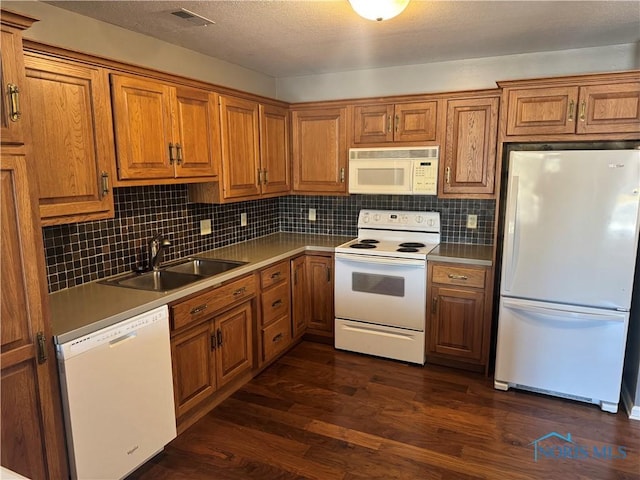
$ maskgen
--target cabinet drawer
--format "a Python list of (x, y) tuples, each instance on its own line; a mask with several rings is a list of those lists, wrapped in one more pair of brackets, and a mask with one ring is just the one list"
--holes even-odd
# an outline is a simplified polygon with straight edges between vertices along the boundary
[(485, 284), (485, 277), (486, 271), (482, 269), (453, 266), (435, 265), (433, 266), (432, 281), (433, 283), (437, 283), (457, 285), (462, 285), (479, 288), (484, 288)]
[(283, 261), (265, 269), (261, 271), (260, 275), (261, 277), (261, 286), (263, 290), (279, 282), (283, 281), (288, 280), (290, 275), (289, 270), (289, 261)]
[(289, 318), (287, 315), (271, 325), (262, 329), (263, 361), (268, 361), (276, 356), (290, 345), (291, 338), (291, 328)]
[(256, 283), (254, 274), (221, 286), (207, 291), (197, 296), (183, 302), (177, 304), (171, 307), (172, 330), (176, 330), (193, 323), (210, 317), (214, 313), (237, 302), (253, 297), (256, 293)]
[(290, 294), (289, 281), (280, 284), (267, 290), (262, 293), (262, 325), (268, 325), (285, 314), (289, 319), (290, 315)]

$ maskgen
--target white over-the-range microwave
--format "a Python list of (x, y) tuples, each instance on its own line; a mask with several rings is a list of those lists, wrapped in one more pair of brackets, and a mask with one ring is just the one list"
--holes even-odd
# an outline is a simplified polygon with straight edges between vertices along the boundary
[(438, 160), (439, 146), (414, 146), (412, 147), (353, 148), (349, 149), (349, 193), (376, 194), (425, 195), (437, 195)]

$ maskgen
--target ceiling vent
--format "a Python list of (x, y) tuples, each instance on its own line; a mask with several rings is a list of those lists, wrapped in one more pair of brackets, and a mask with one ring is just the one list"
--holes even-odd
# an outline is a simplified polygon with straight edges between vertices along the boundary
[(172, 14), (193, 24), (197, 26), (206, 26), (211, 24), (215, 24), (215, 22), (203, 16), (197, 14), (182, 7), (181, 9), (172, 13)]

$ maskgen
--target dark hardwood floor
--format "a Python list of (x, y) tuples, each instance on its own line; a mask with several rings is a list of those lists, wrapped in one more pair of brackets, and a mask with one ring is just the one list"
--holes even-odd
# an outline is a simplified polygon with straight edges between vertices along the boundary
[[(197, 479), (321, 479), (363, 480), (368, 479), (509, 479), (522, 480), (557, 479), (640, 479), (640, 422), (629, 420), (622, 410), (616, 415), (601, 412), (597, 406), (523, 392), (493, 390), (492, 380), (481, 375), (435, 366), (419, 367), (335, 350), (327, 345), (303, 342), (172, 442), (164, 451), (133, 474), (128, 480)], [(553, 436), (533, 445), (534, 441), (552, 432), (571, 437), (573, 444)], [(562, 452), (575, 458), (554, 458)], [(534, 460), (534, 446), (538, 446), (538, 459)]]

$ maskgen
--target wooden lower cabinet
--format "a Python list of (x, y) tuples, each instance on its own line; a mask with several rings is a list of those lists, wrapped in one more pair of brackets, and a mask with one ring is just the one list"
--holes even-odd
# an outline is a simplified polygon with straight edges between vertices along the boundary
[(292, 337), (291, 308), (291, 287), (289, 261), (285, 260), (264, 269), (260, 272), (262, 290), (260, 303), (261, 309), (258, 344), (259, 358), (258, 365), (262, 366), (274, 359), (291, 345)]
[(334, 315), (334, 289), (333, 266), (334, 264), (333, 255), (326, 256), (320, 255), (307, 255), (305, 258), (305, 266), (308, 285), (307, 290), (308, 294), (307, 301), (308, 307), (307, 328), (306, 332), (310, 334), (326, 337), (333, 337), (335, 320)]
[[(203, 416), (228, 394), (234, 390), (236, 378), (241, 383), (250, 378), (254, 365), (254, 344), (256, 279), (253, 274), (171, 305), (171, 347), (175, 405), (178, 429), (182, 431)], [(220, 299), (226, 299), (226, 304), (222, 305)]]
[(309, 314), (309, 304), (308, 299), (310, 295), (309, 285), (307, 277), (306, 262), (306, 256), (302, 255), (291, 260), (291, 280), (292, 284), (291, 288), (292, 296), (292, 334), (294, 339), (300, 338), (306, 332)]
[(455, 366), (475, 371), (485, 371), (488, 359), (489, 340), (491, 323), (491, 306), (490, 269), (486, 267), (433, 262), (428, 264), (428, 295), (427, 362)]
[(48, 311), (43, 248), (36, 198), (29, 183), (28, 163), (21, 146), (12, 150), (2, 147), (0, 164), (1, 228), (0, 249), (2, 261), (0, 265), (2, 281), (0, 287), (1, 322), (0, 327), (2, 351), (0, 359), (1, 367), (1, 465), (33, 480), (67, 478), (68, 474), (57, 368)]

